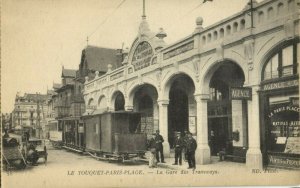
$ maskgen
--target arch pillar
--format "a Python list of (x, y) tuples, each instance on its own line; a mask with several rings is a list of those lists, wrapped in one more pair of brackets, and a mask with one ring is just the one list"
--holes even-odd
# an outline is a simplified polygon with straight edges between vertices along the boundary
[(126, 96), (125, 100), (125, 104), (124, 107), (125, 111), (133, 111), (133, 101), (131, 101), (131, 104), (128, 98)]
[(259, 87), (258, 85), (256, 86), (252, 86), (252, 102), (250, 99), (248, 102), (248, 126), (248, 139), (249, 147), (247, 151), (246, 158), (246, 163), (247, 167), (254, 169), (262, 169), (263, 167), (262, 155), (260, 147), (260, 126), (259, 99), (259, 95), (258, 93)]
[(170, 157), (170, 145), (168, 141), (168, 110), (169, 100), (158, 100), (159, 112), (159, 127), (160, 133), (163, 137), (164, 138), (163, 147), (164, 156), (167, 158)]
[(206, 164), (210, 164), (211, 160), (210, 148), (208, 144), (208, 132), (207, 107), (207, 103), (209, 99), (209, 95), (207, 94), (195, 94), (194, 96), (196, 101), (197, 111), (197, 139), (196, 137), (197, 145), (196, 154), (195, 159), (196, 157), (196, 163), (201, 165)]
[(125, 103), (124, 106), (124, 110), (127, 111), (133, 111), (133, 97), (129, 97), (126, 93), (124, 96)]

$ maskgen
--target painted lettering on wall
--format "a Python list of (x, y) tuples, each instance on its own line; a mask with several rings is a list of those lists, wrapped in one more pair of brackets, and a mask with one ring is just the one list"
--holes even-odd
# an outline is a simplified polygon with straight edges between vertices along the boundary
[(144, 41), (139, 44), (135, 50), (134, 55), (133, 53), (132, 64), (133, 66), (136, 71), (144, 68), (150, 66), (151, 59), (153, 55), (153, 51), (152, 48), (148, 42)]
[(296, 158), (290, 158), (277, 156), (271, 155), (268, 156), (269, 160), (269, 164), (279, 166), (289, 167), (296, 168), (300, 168), (300, 160)]
[(300, 108), (296, 106), (283, 106), (276, 108), (272, 110), (269, 114), (269, 117), (272, 117), (276, 114), (281, 112), (290, 111), (298, 112), (298, 113), (300, 112)]
[(192, 42), (194, 41), (190, 42), (179, 47), (175, 49), (170, 51), (163, 54), (163, 60), (165, 60), (178, 55), (186, 52), (193, 49), (194, 47), (194, 42)]
[(291, 87), (298, 86), (299, 84), (299, 80), (289, 80), (291, 81), (287, 81), (274, 83), (265, 84), (263, 87), (263, 89), (264, 91), (269, 90), (279, 89)]

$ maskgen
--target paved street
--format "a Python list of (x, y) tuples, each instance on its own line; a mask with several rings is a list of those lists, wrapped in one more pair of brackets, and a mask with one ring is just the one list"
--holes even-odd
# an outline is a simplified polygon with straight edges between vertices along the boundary
[[(254, 173), (245, 167), (245, 164), (228, 162), (220, 162), (214, 161), (209, 165), (198, 165), (195, 171), (186, 169), (187, 165), (185, 162), (182, 166), (172, 166), (174, 158), (167, 158), (165, 164), (159, 164), (158, 168), (149, 169), (146, 162), (125, 163), (121, 163), (102, 161), (98, 161), (87, 155), (82, 155), (64, 150), (65, 149), (57, 150), (49, 147), (48, 152), (48, 161), (45, 165), (40, 158), (38, 166), (29, 166), (24, 170), (13, 170), (8, 172), (4, 172), (3, 177), (3, 187), (51, 187), (89, 187), (129, 185), (150, 185), (155, 186), (180, 185), (184, 186), (189, 185), (224, 185), (228, 183), (239, 182), (248, 183), (244, 179), (243, 173), (247, 176), (248, 180), (253, 181), (250, 177), (258, 179), (264, 185), (264, 178), (268, 177), (279, 181), (283, 171), (277, 170), (268, 172)], [(216, 177), (219, 181), (216, 182)], [(236, 185), (242, 185), (240, 183)]]

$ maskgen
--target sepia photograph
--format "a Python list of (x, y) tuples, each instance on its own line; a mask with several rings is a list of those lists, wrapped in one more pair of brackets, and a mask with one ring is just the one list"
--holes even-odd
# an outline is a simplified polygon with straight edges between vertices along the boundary
[(1, 187), (5, 188), (100, 187), (155, 187), (300, 186), (300, 142), (299, 73), (300, 51), (300, 0), (108, 0), (1, 0), (1, 175)]

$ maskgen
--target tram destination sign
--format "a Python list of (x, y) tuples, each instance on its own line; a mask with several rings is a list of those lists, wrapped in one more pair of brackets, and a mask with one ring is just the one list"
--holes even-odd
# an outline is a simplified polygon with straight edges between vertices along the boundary
[(233, 100), (252, 100), (252, 88), (248, 87), (231, 87), (230, 90), (230, 99)]

